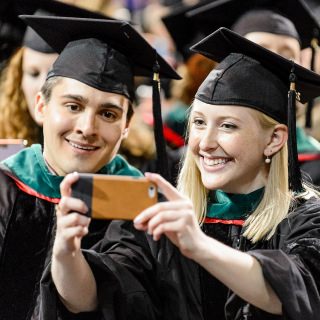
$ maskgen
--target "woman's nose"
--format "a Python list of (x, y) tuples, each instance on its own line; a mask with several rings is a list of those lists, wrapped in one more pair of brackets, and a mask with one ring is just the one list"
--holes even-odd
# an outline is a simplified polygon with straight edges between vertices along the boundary
[(199, 145), (200, 149), (205, 151), (206, 150), (215, 149), (218, 147), (217, 136), (215, 130), (211, 128), (207, 128), (201, 137)]

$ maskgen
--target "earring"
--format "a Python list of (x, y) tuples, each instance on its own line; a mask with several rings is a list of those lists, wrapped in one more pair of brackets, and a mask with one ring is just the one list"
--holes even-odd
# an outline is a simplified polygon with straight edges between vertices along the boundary
[(266, 165), (267, 164), (270, 164), (271, 162), (271, 160), (269, 156), (267, 156), (265, 160)]

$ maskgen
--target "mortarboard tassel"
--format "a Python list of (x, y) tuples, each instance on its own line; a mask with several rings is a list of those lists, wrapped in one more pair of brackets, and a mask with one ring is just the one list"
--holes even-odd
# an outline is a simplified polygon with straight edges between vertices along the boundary
[(298, 157), (296, 135), (296, 97), (299, 101), (299, 93), (297, 94), (295, 86), (296, 86), (296, 76), (294, 72), (294, 63), (289, 76), (290, 85), (290, 89), (288, 95), (288, 141), (288, 150), (289, 172), (289, 186), (292, 191), (299, 193), (303, 191), (301, 179), (301, 173), (298, 161)]
[[(316, 52), (318, 51), (319, 47), (317, 38), (313, 38), (311, 42), (311, 61), (310, 66), (312, 71), (315, 71), (315, 60)], [(305, 125), (306, 128), (312, 128), (312, 111), (314, 104), (314, 100), (310, 100), (307, 104), (306, 114)]]
[(161, 112), (160, 86), (159, 71), (160, 67), (157, 61), (156, 61), (153, 68), (153, 77), (152, 86), (153, 90), (152, 94), (153, 106), (154, 130), (155, 139), (157, 155), (157, 169), (160, 174), (166, 179), (170, 181), (170, 175), (168, 166), (168, 162), (166, 148), (166, 143), (164, 138), (163, 129), (162, 117)]

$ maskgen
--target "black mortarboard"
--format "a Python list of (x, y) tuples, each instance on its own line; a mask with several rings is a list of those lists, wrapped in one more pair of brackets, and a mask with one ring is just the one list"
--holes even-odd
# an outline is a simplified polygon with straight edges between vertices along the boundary
[(4, 64), (14, 51), (20, 46), (26, 27), (21, 20), (18, 19), (18, 13), (19, 15), (18, 7), (18, 3), (23, 0), (1, 0), (0, 5), (0, 60), (1, 70)]
[(154, 91), (154, 119), (159, 168), (160, 173), (167, 177), (169, 176), (162, 127), (159, 90), (159, 75), (165, 78), (180, 79), (179, 75), (168, 64), (129, 23), (123, 21), (79, 18), (31, 16), (20, 16), (23, 20), (37, 32), (59, 55), (47, 77), (60, 76), (72, 78), (84, 83), (99, 90), (121, 94), (133, 100), (134, 91), (133, 76), (139, 76), (154, 77), (153, 85)]
[[(190, 6), (180, 4), (179, 6), (175, 6), (171, 12), (165, 16), (161, 17), (163, 22), (171, 36), (175, 44), (177, 50), (182, 56), (185, 61), (193, 54), (189, 47), (202, 39), (206, 35), (201, 32), (198, 27), (192, 20), (187, 17), (186, 12), (190, 11)], [(198, 4), (191, 7), (193, 8), (198, 7), (209, 1), (203, 1)]]
[(264, 32), (288, 36), (296, 39), (300, 42), (300, 38), (298, 33), (292, 21), (285, 17), (272, 10), (266, 9), (255, 9), (249, 11), (245, 13), (236, 21), (232, 27), (232, 30), (243, 36), (252, 32)]
[[(295, 86), (301, 102), (306, 102), (320, 95), (320, 76), (256, 44), (225, 28), (221, 28), (192, 47), (192, 50), (220, 63), (209, 75), (197, 91), (196, 98), (206, 103), (218, 105), (241, 105), (256, 109), (280, 122), (288, 125), (289, 135), (288, 143), (290, 188), (294, 191), (302, 191), (301, 176), (298, 164), (295, 131)], [(288, 102), (288, 92), (290, 101)]]
[(320, 22), (320, 5), (319, 0), (304, 0), (305, 3), (308, 8), (309, 8), (316, 20)]
[[(242, 15), (250, 10), (261, 9), (261, 8), (271, 10), (291, 20), (295, 26), (300, 38), (302, 48), (310, 46), (311, 41), (316, 35), (315, 30), (320, 30), (320, 24), (314, 16), (309, 8), (303, 0), (219, 0), (206, 5), (201, 6), (187, 12), (187, 16), (195, 22), (193, 23), (197, 23), (204, 33), (208, 34), (221, 27), (225, 27), (231, 29), (234, 24)], [(277, 25), (275, 25), (275, 29), (277, 30)]]
[(101, 14), (63, 3), (59, 1), (47, 0), (0, 0), (0, 62), (8, 59), (14, 51), (23, 44), (35, 50), (46, 53), (53, 53), (52, 49), (38, 36), (28, 27), (26, 31), (26, 25), (17, 17), (21, 14), (34, 14), (39, 9), (46, 11), (48, 15), (52, 15), (80, 17), (85, 17), (99, 19), (107, 18)]
[[(27, 14), (31, 14), (45, 16), (53, 16), (76, 17), (82, 18), (105, 19), (113, 19), (102, 14), (84, 9), (76, 6), (71, 5), (57, 1), (49, 0), (25, 0), (18, 5), (20, 13)], [(54, 53), (55, 51), (34, 31), (31, 27), (27, 27), (23, 40), (23, 45), (36, 51), (44, 53)]]

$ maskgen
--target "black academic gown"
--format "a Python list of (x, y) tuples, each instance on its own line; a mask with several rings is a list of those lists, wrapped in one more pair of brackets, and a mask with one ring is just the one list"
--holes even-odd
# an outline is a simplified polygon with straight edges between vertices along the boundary
[(125, 319), (144, 320), (162, 319), (171, 320), (254, 320), (319, 320), (320, 309), (320, 200), (312, 198), (299, 206), (281, 223), (272, 239), (268, 241), (262, 241), (253, 245), (241, 235), (241, 226), (214, 224), (204, 225), (204, 232), (239, 250), (246, 251), (260, 262), (265, 277), (280, 299), (283, 307), (283, 316), (276, 316), (265, 312), (245, 302), (195, 263), (181, 255), (178, 249), (164, 237), (156, 243), (151, 237), (142, 232), (136, 231), (131, 222), (117, 221), (112, 222), (103, 241), (92, 250), (83, 251), (93, 271), (98, 285), (98, 295), (100, 312), (94, 314), (86, 313), (75, 315), (67, 312), (56, 297), (56, 293), (50, 277), (50, 272), (46, 273), (42, 281), (42, 319), (90, 319), (121, 320)]
[[(38, 319), (40, 302), (40, 281), (43, 271), (50, 261), (55, 229), (55, 206), (60, 200), (59, 185), (63, 178), (52, 174), (47, 169), (43, 159), (41, 147), (36, 144), (31, 147), (25, 149), (13, 157), (6, 160), (4, 164), (0, 164), (0, 320), (31, 320)], [(101, 169), (99, 173), (123, 175), (140, 176), (140, 172), (131, 166), (121, 156), (116, 156), (112, 161)], [(92, 220), (89, 228), (89, 232), (82, 241), (82, 248), (89, 248), (103, 238), (110, 221), (106, 220)]]
[[(30, 195), (18, 188), (13, 179), (4, 173), (6, 169), (2, 167), (0, 171), (0, 179), (1, 183), (0, 194), (0, 306), (0, 320), (14, 320), (37, 319), (39, 303), (39, 293), (40, 281), (43, 271), (50, 260), (55, 228), (55, 204), (46, 200)], [(102, 238), (110, 221), (95, 221), (92, 227), (90, 225), (91, 233), (84, 239), (83, 247), (88, 248)]]

